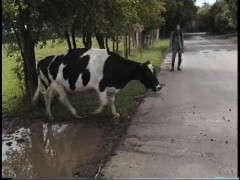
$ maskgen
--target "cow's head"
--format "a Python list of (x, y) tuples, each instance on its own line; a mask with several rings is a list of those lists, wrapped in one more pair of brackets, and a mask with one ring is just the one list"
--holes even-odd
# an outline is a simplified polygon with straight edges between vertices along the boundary
[(140, 79), (141, 83), (143, 83), (145, 87), (151, 89), (155, 92), (158, 91), (160, 91), (162, 87), (158, 81), (158, 79), (156, 77), (156, 73), (154, 68), (150, 62), (149, 61), (145, 61), (147, 62), (141, 64), (140, 67), (141, 65)]

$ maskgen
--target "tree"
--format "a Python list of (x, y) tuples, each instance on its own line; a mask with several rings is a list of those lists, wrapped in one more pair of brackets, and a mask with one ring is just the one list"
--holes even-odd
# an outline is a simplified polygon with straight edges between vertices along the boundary
[[(142, 47), (144, 48), (148, 48), (148, 43), (149, 39), (148, 38), (150, 35), (152, 30), (157, 29), (163, 27), (164, 24), (165, 26), (165, 22), (164, 15), (166, 11), (166, 7), (165, 9), (166, 3), (165, 4), (163, 0), (150, 0), (148, 1), (140, 0), (137, 8), (137, 12), (139, 19), (139, 24), (143, 25), (144, 29), (141, 34), (140, 37), (141, 37)], [(145, 42), (144, 40), (145, 38)]]
[(164, 0), (164, 1), (166, 4), (166, 13), (164, 17), (166, 21), (166, 26), (165, 24), (164, 32), (165, 36), (169, 36), (172, 30), (173, 31), (175, 29), (177, 24), (179, 24), (186, 29), (188, 29), (192, 28), (193, 24), (194, 19), (195, 20), (197, 12), (197, 7), (195, 4), (196, 0), (171, 0), (173, 1)]
[(235, 0), (220, 0), (218, 1), (212, 5), (210, 5), (206, 3), (201, 7), (199, 9), (197, 14), (198, 16), (198, 27), (200, 31), (206, 31), (212, 33), (219, 34), (223, 34), (236, 30), (237, 20), (237, 1)]
[(218, 3), (222, 3), (222, 8), (221, 6), (223, 13), (222, 15), (226, 18), (226, 19), (228, 22), (228, 26), (233, 29), (236, 30), (237, 26), (237, 0), (224, 0)]
[(197, 16), (197, 22), (198, 30), (201, 31), (212, 32), (214, 30), (212, 26), (214, 23), (214, 15), (212, 15), (210, 11), (211, 7), (212, 6), (207, 3), (204, 3), (203, 6), (198, 9)]
[(45, 1), (31, 0), (33, 1), (19, 0), (4, 0), (3, 3), (3, 21), (4, 27), (3, 36), (3, 40), (8, 40), (8, 43), (17, 44), (18, 49), (21, 53), (22, 61), (24, 69), (24, 73), (26, 88), (26, 93), (33, 97), (35, 91), (37, 86), (37, 78), (36, 67), (35, 52), (34, 48), (37, 43), (38, 42), (42, 32), (44, 29), (47, 30), (48, 25), (44, 22), (47, 18), (47, 15), (41, 13), (42, 10), (49, 7)]

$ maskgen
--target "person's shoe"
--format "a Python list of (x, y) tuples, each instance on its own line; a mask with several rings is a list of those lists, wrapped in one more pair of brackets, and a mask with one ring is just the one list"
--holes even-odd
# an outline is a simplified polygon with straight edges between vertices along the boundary
[(179, 67), (176, 69), (179, 71), (183, 70)]
[(174, 70), (173, 66), (170, 70), (170, 72), (174, 71)]

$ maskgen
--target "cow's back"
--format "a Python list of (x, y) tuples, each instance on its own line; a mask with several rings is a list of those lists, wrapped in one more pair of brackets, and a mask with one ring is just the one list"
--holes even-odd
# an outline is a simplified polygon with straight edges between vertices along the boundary
[(83, 48), (79, 49), (71, 50), (64, 54), (53, 56), (49, 56), (39, 61), (38, 65), (38, 69), (41, 77), (47, 79), (48, 84), (54, 82), (63, 85), (70, 91), (79, 91), (84, 90), (90, 88), (97, 88), (99, 82), (103, 76), (103, 72), (104, 64), (109, 55), (106, 50), (102, 49), (88, 49)]
[(90, 79), (89, 86), (94, 87), (98, 86), (100, 81), (103, 77), (103, 71), (105, 63), (109, 56), (110, 56), (105, 49), (90, 49), (89, 51), (84, 54), (85, 55), (90, 57), (90, 60), (87, 68), (90, 70), (91, 75)]

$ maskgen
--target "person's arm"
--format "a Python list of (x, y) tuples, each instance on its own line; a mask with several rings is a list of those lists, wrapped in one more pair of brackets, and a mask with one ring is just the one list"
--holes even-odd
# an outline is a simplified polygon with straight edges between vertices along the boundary
[(173, 31), (170, 36), (169, 47), (169, 49), (172, 48), (172, 44), (173, 36)]
[(182, 32), (182, 44), (184, 50), (184, 34)]
[(184, 43), (184, 36), (183, 31), (181, 36), (182, 36), (181, 42), (182, 46), (182, 52), (183, 54), (185, 50)]

